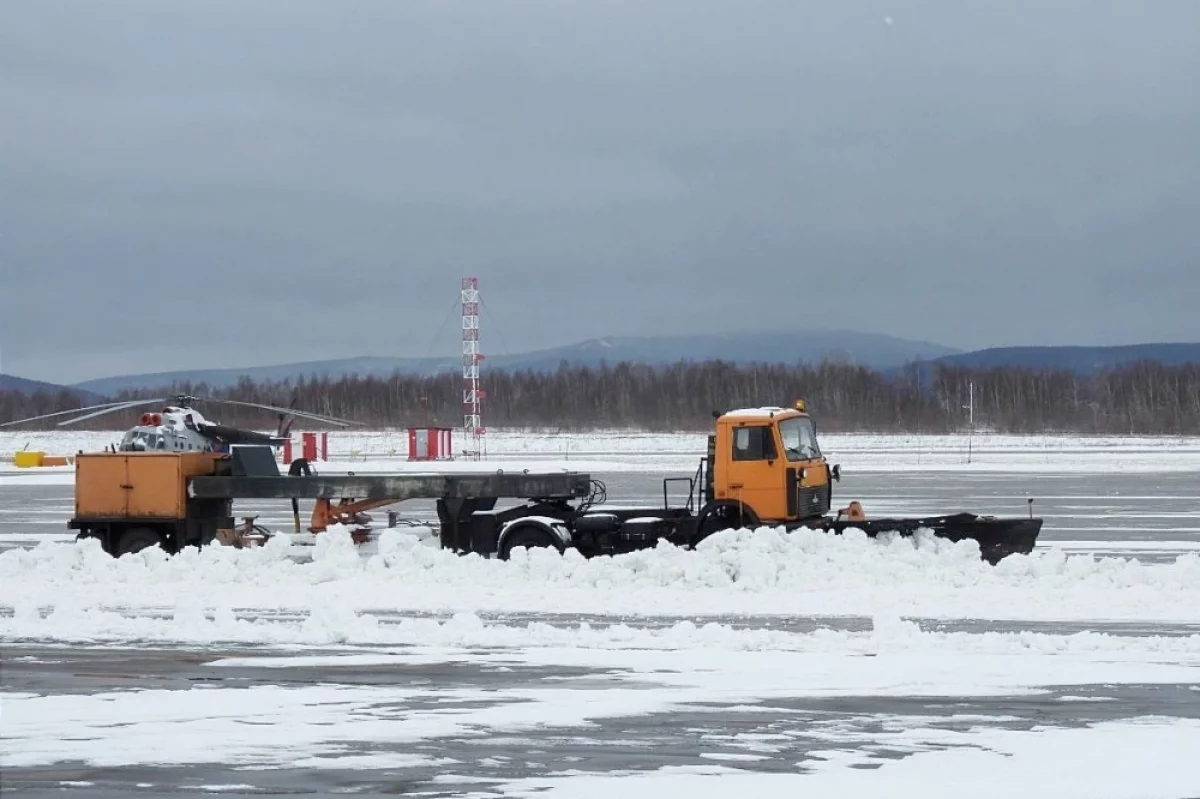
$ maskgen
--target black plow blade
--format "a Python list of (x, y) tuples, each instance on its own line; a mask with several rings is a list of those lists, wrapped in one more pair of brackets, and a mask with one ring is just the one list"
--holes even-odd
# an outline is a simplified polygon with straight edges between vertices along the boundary
[(959, 513), (950, 515), (922, 518), (873, 519), (861, 521), (829, 520), (823, 526), (825, 530), (841, 534), (845, 529), (862, 529), (870, 538), (889, 531), (911, 536), (921, 529), (929, 529), (935, 536), (953, 541), (974, 540), (978, 543), (983, 559), (994, 565), (1007, 556), (1013, 554), (1028, 554), (1032, 552), (1043, 524), (1042, 518), (1005, 518)]

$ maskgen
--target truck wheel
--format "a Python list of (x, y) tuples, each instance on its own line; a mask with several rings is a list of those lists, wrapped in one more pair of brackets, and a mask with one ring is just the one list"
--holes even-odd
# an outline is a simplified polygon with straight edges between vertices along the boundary
[(513, 530), (506, 538), (503, 545), (498, 554), (501, 560), (508, 560), (513, 549), (524, 547), (532, 548), (537, 547), (552, 547), (562, 553), (563, 549), (559, 541), (551, 534), (535, 527), (527, 526)]
[(117, 558), (124, 554), (139, 552), (147, 547), (162, 546), (162, 540), (157, 532), (150, 528), (142, 527), (126, 529), (120, 536), (114, 554)]

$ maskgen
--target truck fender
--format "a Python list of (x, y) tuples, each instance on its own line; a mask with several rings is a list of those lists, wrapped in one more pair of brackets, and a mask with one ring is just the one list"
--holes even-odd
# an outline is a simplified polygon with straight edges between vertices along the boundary
[(719, 500), (708, 504), (701, 510), (697, 522), (697, 528), (700, 535), (705, 537), (727, 526), (753, 528), (759, 526), (760, 522), (757, 515), (749, 505), (735, 501)]
[(497, 542), (497, 552), (503, 554), (506, 550), (506, 544), (514, 535), (522, 530), (535, 530), (549, 538), (560, 552), (572, 544), (571, 533), (564, 522), (558, 518), (539, 516), (528, 516), (512, 520), (503, 524), (500, 531)]

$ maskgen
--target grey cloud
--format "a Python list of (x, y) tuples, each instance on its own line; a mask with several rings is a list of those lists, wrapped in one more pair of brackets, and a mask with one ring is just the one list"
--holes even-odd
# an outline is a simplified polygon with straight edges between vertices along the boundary
[(184, 6), (129, 0), (115, 3), (28, 3), (8, 9), (0, 48), (0, 336), (6, 371), (58, 381), (184, 365), (221, 366), (351, 355), (454, 350), (453, 327), (435, 340), (464, 273), (480, 275), (491, 319), (484, 338), (491, 349), (520, 349), (602, 334), (820, 325), (891, 333), (965, 347), (1029, 343), (1099, 343), (1200, 338), (1193, 310), (1200, 298), (1200, 91), (1200, 6), (1181, 0), (1153, 4), (1005, 3), (614, 2), (409, 3), (213, 2)]

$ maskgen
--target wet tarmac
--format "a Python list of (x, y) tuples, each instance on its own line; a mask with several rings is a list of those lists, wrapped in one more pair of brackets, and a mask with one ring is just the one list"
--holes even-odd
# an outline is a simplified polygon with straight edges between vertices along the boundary
[[(1046, 520), (1039, 540), (1042, 546), (1068, 545), (1072, 550), (1158, 561), (1200, 549), (1200, 473), (1077, 474), (913, 473), (867, 473), (846, 478), (835, 486), (835, 506), (853, 499), (861, 500), (869, 516), (920, 516), (962, 511), (1008, 516), (1025, 516), (1029, 513), (1028, 499), (1034, 499), (1033, 512)], [(73, 534), (65, 526), (73, 511), (73, 489), (69, 484), (38, 484), (35, 478), (24, 477), (20, 484), (7, 484), (0, 480), (0, 550), (16, 546), (30, 546), (48, 538), (69, 541)], [(606, 484), (609, 502), (650, 506), (663, 504), (662, 474), (625, 473), (595, 475)], [(259, 523), (287, 532), (293, 528), (290, 507), (286, 501), (249, 501), (235, 505), (235, 514), (259, 514)], [(415, 500), (392, 507), (404, 517), (427, 524), (437, 521), (433, 502)], [(667, 497), (672, 506), (686, 503), (686, 489), (672, 483)], [(380, 519), (386, 515), (386, 509), (376, 512)]]
[[(761, 708), (715, 702), (697, 708), (606, 719), (585, 726), (526, 730), (518, 734), (444, 736), (402, 745), (364, 739), (350, 749), (366, 758), (358, 767), (231, 766), (217, 741), (196, 741), (211, 750), (200, 763), (97, 766), (68, 761), (46, 766), (4, 768), (0, 781), (4, 796), (109, 797), (213, 794), (222, 795), (496, 796), (496, 786), (508, 780), (559, 773), (723, 764), (754, 770), (795, 772), (821, 760), (833, 748), (856, 755), (855, 768), (870, 768), (913, 751), (888, 734), (912, 726), (951, 730), (980, 725), (1023, 730), (1039, 725), (1076, 727), (1101, 721), (1155, 715), (1200, 719), (1200, 693), (1193, 684), (1049, 686), (1035, 695), (972, 697), (862, 697), (773, 699)], [(1036, 513), (1046, 519), (1041, 545), (1146, 560), (1168, 560), (1200, 546), (1200, 478), (1194, 474), (1030, 475), (917, 473), (856, 475), (837, 485), (838, 496), (859, 498), (872, 515), (921, 515), (961, 510), (1023, 516), (1030, 496)], [(213, 664), (221, 658), (314, 653), (273, 647), (188, 648), (146, 644), (92, 647), (6, 640), (0, 653), (2, 691), (79, 698), (110, 691), (240, 688), (267, 682), (290, 686), (437, 686), (448, 691), (506, 692), (558, 681), (577, 689), (638, 686), (627, 676), (587, 667), (498, 666), (484, 662), (420, 662), (386, 665), (291, 666), (265, 675), (257, 668)], [(72, 510), (71, 486), (30, 483), (0, 486), (0, 549), (70, 536), (64, 525)], [(978, 620), (918, 620), (923, 629), (959, 632), (1022, 630), (1060, 634), (1092, 630), (1127, 636), (1199, 634), (1198, 625), (1013, 623)], [(742, 617), (689, 619), (802, 632), (823, 628), (859, 631), (870, 629), (870, 619), (820, 617), (759, 619)], [(611, 501), (651, 505), (662, 501), (661, 476), (641, 474), (602, 475)], [(480, 614), (481, 619), (520, 624), (535, 620), (550, 624), (615, 623), (666, 626), (679, 620), (544, 614)], [(284, 502), (255, 507), (262, 523), (285, 530), (291, 526), (290, 511)], [(433, 503), (411, 502), (397, 508), (409, 518), (432, 521)], [(428, 696), (391, 709), (398, 713), (420, 712)], [(265, 726), (260, 746), (270, 748), (272, 728)]]
[[(831, 749), (859, 758), (853, 767), (870, 768), (913, 751), (912, 741), (897, 733), (916, 727), (928, 730), (967, 730), (980, 725), (1017, 731), (1040, 727), (1072, 727), (1149, 715), (1200, 719), (1200, 695), (1192, 685), (1049, 686), (1036, 695), (972, 697), (856, 697), (773, 699), (760, 706), (711, 702), (695, 709), (606, 719), (578, 728), (553, 727), (500, 735), (446, 735), (406, 744), (362, 740), (338, 756), (366, 758), (363, 767), (291, 768), (285, 765), (250, 767), (226, 764), (219, 742), (197, 740), (212, 751), (204, 763), (102, 766), (66, 761), (50, 766), (5, 768), (3, 786), (5, 795), (93, 797), (211, 793), (230, 795), (488, 796), (488, 785), (573, 770), (591, 772), (730, 764), (742, 769), (793, 773), (824, 761)], [(512, 693), (558, 680), (576, 690), (616, 687), (619, 679), (607, 670), (567, 667), (501, 667), (486, 663), (452, 662), (307, 667), (298, 665), (276, 670), (212, 664), (222, 657), (295, 655), (287, 650), (118, 647), (90, 649), (8, 644), (3, 651), (5, 692), (87, 696), (102, 692), (164, 689), (175, 691), (249, 687), (267, 682), (292, 688), (308, 686), (438, 687), (450, 694), (459, 691)], [(416, 714), (444, 706), (437, 695), (372, 712)], [(458, 708), (486, 709), (492, 704), (484, 698)], [(271, 726), (263, 729), (261, 747), (272, 746)], [(622, 678), (618, 684), (624, 691), (639, 684)], [(387, 767), (390, 758), (406, 765)], [(643, 690), (656, 690), (648, 678)]]

